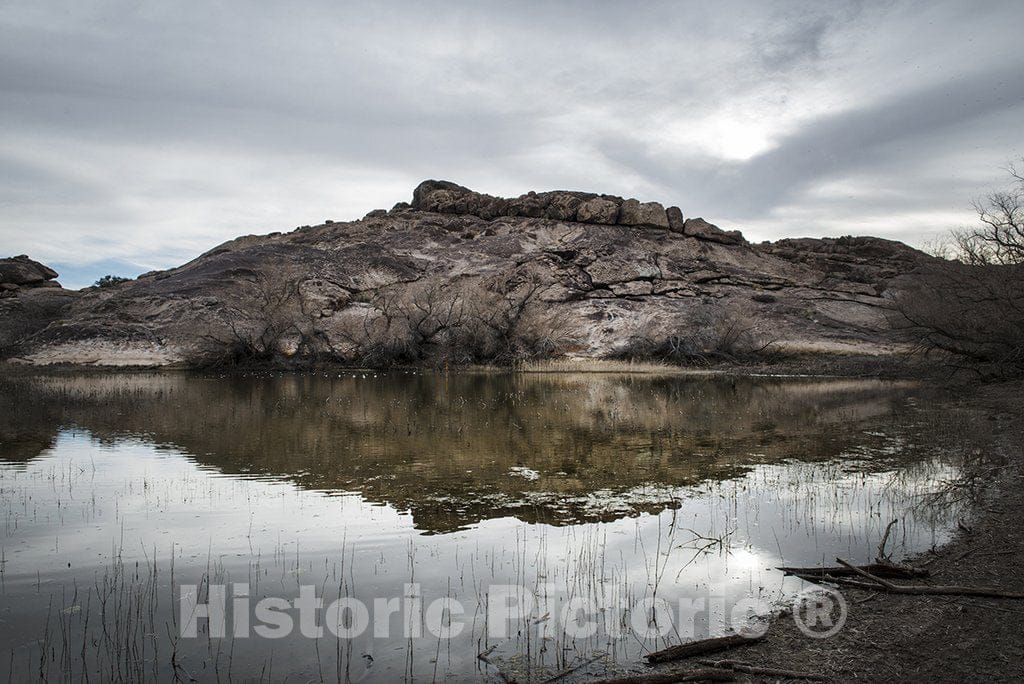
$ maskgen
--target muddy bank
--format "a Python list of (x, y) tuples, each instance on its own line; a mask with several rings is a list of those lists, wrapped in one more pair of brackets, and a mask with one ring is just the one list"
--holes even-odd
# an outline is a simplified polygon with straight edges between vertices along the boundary
[[(924, 682), (1019, 681), (1024, 677), (1024, 601), (976, 597), (898, 595), (847, 587), (840, 588), (848, 606), (848, 618), (839, 633), (825, 640), (805, 637), (788, 615), (779, 616), (761, 642), (706, 658), (726, 658), (762, 667), (814, 673), (830, 681), (920, 681)], [(961, 388), (960, 398), (952, 403), (966, 416), (964, 422), (938, 438), (956, 440), (956, 447), (970, 451), (970, 466), (961, 480), (947, 483), (941, 494), (953, 500), (971, 499), (973, 513), (961, 522), (953, 541), (905, 561), (929, 569), (932, 577), (911, 582), (924, 584), (993, 587), (1009, 592), (1024, 592), (1024, 469), (1020, 455), (1024, 438), (1024, 420), (1018, 412), (1024, 384), (1016, 382)], [(696, 660), (648, 669), (649, 675), (691, 672), (700, 668)], [(778, 677), (736, 674), (737, 681), (779, 681)]]

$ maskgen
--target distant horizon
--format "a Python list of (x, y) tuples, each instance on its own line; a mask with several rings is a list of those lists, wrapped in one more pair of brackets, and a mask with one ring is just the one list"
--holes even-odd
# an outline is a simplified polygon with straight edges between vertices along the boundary
[(425, 178), (445, 178), (484, 193), (513, 197), (530, 190), (577, 189), (672, 204), (756, 242), (790, 237), (876, 236), (926, 248), (956, 228), (975, 223), (971, 201), (1006, 186), (1005, 165), (1024, 155), (1024, 50), (1018, 40), (1024, 5), (1010, 1), (986, 3), (981, 9), (950, 1), (930, 3), (732, 3), (653, 2), (637, 7), (608, 3), (424, 6), (414, 3), (346, 5), (325, 2), (255, 9), (233, 0), (217, 5), (54, 2), (44, 6), (18, 0), (0, 6), (0, 257), (25, 253), (57, 270), (65, 287), (86, 287), (105, 274), (125, 276), (176, 266), (235, 236), (289, 230), (298, 225), (353, 220), (402, 200)]

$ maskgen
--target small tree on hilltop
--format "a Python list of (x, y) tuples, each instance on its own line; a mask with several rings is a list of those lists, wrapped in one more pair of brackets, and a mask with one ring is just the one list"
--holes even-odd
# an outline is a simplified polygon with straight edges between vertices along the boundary
[(94, 287), (104, 288), (113, 286), (121, 283), (130, 281), (130, 278), (122, 277), (108, 274), (100, 278), (94, 283)]

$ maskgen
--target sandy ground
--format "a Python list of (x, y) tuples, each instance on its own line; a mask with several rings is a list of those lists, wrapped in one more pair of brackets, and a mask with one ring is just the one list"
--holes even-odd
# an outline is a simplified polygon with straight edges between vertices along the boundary
[[(798, 630), (793, 620), (783, 616), (773, 623), (764, 641), (705, 658), (734, 660), (753, 665), (811, 673), (836, 682), (985, 682), (1024, 681), (1024, 600), (950, 596), (897, 595), (850, 588), (841, 589), (850, 610), (844, 628), (828, 639), (810, 639)], [(970, 481), (961, 482), (963, 495), (975, 497), (974, 512), (949, 544), (907, 562), (926, 566), (932, 572), (928, 580), (896, 581), (906, 583), (996, 587), (1006, 591), (1024, 592), (1024, 416), (1020, 415), (1020, 399), (1024, 394), (1024, 382), (977, 387), (961, 395), (959, 402), (984, 413), (994, 452), (980, 462)], [(700, 665), (683, 660), (676, 664), (652, 667), (647, 674), (690, 673)], [(774, 677), (737, 675), (736, 681), (791, 681)]]
[(14, 363), (42, 366), (51, 365), (101, 366), (115, 368), (164, 367), (181, 364), (184, 358), (179, 350), (149, 342), (128, 342), (120, 343), (92, 340), (84, 340), (75, 342), (45, 346), (26, 356), (14, 359)]

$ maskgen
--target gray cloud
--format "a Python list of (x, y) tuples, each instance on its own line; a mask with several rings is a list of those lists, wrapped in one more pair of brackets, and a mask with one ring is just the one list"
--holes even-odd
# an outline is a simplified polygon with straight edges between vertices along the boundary
[(910, 173), (914, 165), (933, 157), (937, 146), (962, 143), (969, 134), (980, 127), (983, 135), (990, 135), (985, 124), (991, 116), (1007, 111), (1018, 120), (1024, 120), (1024, 54), (1020, 62), (908, 92), (882, 102), (822, 116), (780, 140), (771, 150), (741, 162), (679, 160), (666, 162), (636, 155), (637, 146), (615, 139), (604, 145), (604, 152), (617, 164), (631, 168), (667, 188), (682, 180), (685, 188), (701, 187), (704, 202), (712, 206), (729, 206), (732, 217), (753, 218), (794, 200), (811, 185), (824, 178), (836, 178), (872, 167), (881, 172), (902, 168)]
[(756, 236), (872, 231), (919, 242), (969, 218), (969, 199), (1001, 180), (999, 166), (1023, 151), (1019, 123), (1024, 105), (1024, 53), (1016, 33), (1024, 12), (1017, 2), (989, 3), (983, 13), (957, 3), (732, 3), (500, 3), (434, 6), (419, 3), (286, 5), (139, 3), (126, 0), (95, 4), (6, 2), (0, 13), (0, 252), (23, 252), (69, 266), (78, 285), (112, 265), (169, 266), (236, 234), (277, 230), (325, 218), (350, 218), (405, 198), (423, 177), (446, 177), (497, 194), (558, 187), (604, 191), (680, 203), (687, 212), (746, 229)]

